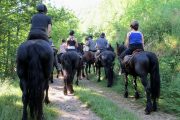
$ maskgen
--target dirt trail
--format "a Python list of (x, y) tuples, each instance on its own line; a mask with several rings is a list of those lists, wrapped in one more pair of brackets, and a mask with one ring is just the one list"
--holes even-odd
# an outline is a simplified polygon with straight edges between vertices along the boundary
[[(59, 79), (55, 79), (53, 84), (50, 84), (49, 97), (51, 101), (52, 102), (57, 105), (57, 106), (61, 112), (61, 114), (58, 119), (59, 120), (102, 120), (97, 116), (81, 102), (77, 99), (77, 97), (72, 95), (66, 96), (63, 95), (63, 81)], [(145, 115), (144, 112), (144, 106), (135, 104), (134, 99), (126, 99), (121, 95), (114, 92), (109, 89), (111, 88), (102, 87), (98, 87), (100, 86), (95, 83), (87, 80), (81, 80), (79, 85), (81, 86), (81, 85), (93, 90), (101, 94), (115, 103), (120, 107), (129, 111), (133, 113), (139, 117), (139, 119), (144, 120), (175, 120), (177, 119), (173, 116), (159, 111), (157, 112), (152, 112), (151, 115)]]
[(58, 120), (102, 120), (97, 116), (81, 102), (78, 100), (76, 96), (72, 95), (64, 96), (63, 91), (63, 80), (58, 79), (54, 79), (54, 83), (52, 84), (50, 84), (49, 93), (49, 98), (51, 102), (52, 103), (56, 105), (60, 112), (61, 113), (59, 117), (58, 116)]
[(114, 92), (108, 88), (106, 87), (102, 88), (104, 87), (99, 87), (99, 85), (98, 85), (93, 82), (86, 80), (82, 80), (81, 82), (80, 80), (80, 85), (82, 85), (93, 90), (94, 90), (100, 94), (103, 94), (101, 95), (106, 96), (107, 99), (109, 99), (118, 105), (119, 107), (124, 109), (133, 113), (137, 116), (140, 118), (138, 119), (145, 120), (176, 120), (176, 117), (173, 116), (159, 111), (155, 112), (153, 112), (149, 115), (145, 115), (144, 112), (145, 106), (139, 105), (138, 105), (135, 103), (133, 98), (127, 98), (129, 99), (124, 98), (121, 94), (118, 94)]

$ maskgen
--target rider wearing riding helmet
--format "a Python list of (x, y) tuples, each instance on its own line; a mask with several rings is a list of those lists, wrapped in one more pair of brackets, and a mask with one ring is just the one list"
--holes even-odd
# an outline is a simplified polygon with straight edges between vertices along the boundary
[(97, 53), (96, 51), (95, 57), (98, 58), (100, 53), (105, 50), (107, 50), (108, 46), (109, 46), (108, 43), (107, 39), (105, 37), (105, 33), (101, 33), (100, 38), (99, 37), (96, 41), (96, 43)]
[(138, 21), (133, 21), (130, 26), (131, 27), (131, 31), (127, 33), (126, 41), (125, 44), (128, 49), (121, 55), (122, 60), (123, 59), (125, 55), (131, 55), (133, 51), (136, 51), (134, 50), (139, 49), (144, 50), (144, 39), (143, 35), (139, 30), (138, 32), (139, 25)]
[(69, 36), (67, 40), (67, 51), (72, 51), (70, 50), (74, 51), (72, 50), (76, 51), (76, 49), (78, 46), (77, 42), (74, 36), (74, 32), (75, 33), (72, 29), (69, 34)]
[(51, 23), (51, 19), (50, 17), (46, 15), (47, 11), (47, 7), (43, 4), (39, 4), (38, 6), (37, 4), (37, 11), (39, 12), (34, 15), (33, 16), (31, 19), (31, 28), (29, 33), (28, 40), (37, 39), (42, 39), (48, 41), (48, 37), (50, 36), (52, 21)]
[[(133, 52), (134, 51), (138, 49), (143, 50), (144, 50), (144, 39), (143, 35), (139, 30), (138, 32), (139, 25), (138, 21), (133, 21), (132, 23), (131, 21), (130, 28), (131, 26), (131, 31), (127, 33), (127, 35), (126, 39), (125, 44), (127, 48), (121, 55), (120, 58), (122, 62), (123, 60), (123, 58), (127, 55), (131, 55)], [(124, 72), (124, 66), (122, 66), (123, 68), (122, 67), (122, 72)]]

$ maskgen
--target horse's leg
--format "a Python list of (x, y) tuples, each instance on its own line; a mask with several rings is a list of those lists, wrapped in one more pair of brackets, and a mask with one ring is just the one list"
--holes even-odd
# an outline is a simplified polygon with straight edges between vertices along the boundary
[(113, 84), (113, 70), (110, 68), (105, 68), (107, 69), (106, 74), (108, 81), (107, 87), (111, 87)]
[(93, 62), (93, 68), (95, 74), (96, 72), (96, 68), (94, 63)]
[(52, 70), (50, 77), (50, 80), (52, 84), (53, 82), (53, 72)]
[(88, 64), (90, 63), (87, 63), (85, 69), (87, 80), (89, 80), (88, 75)]
[(85, 69), (84, 63), (83, 62), (82, 71), (82, 76), (84, 79), (85, 75), (85, 71), (84, 73)]
[(139, 98), (139, 94), (137, 90), (137, 82), (136, 81), (137, 77), (135, 75), (133, 82), (134, 87), (135, 91), (135, 98), (138, 99)]
[(152, 110), (152, 105), (150, 93), (150, 88), (147, 81), (147, 75), (145, 75), (141, 77), (141, 81), (143, 85), (146, 92), (146, 97), (147, 101), (145, 110), (145, 114), (150, 114), (150, 113)]
[(88, 67), (88, 71), (89, 69), (88, 73), (90, 74), (91, 63), (89, 61)]
[(65, 96), (66, 94), (67, 96), (67, 78), (64, 78), (64, 92), (63, 90)]
[[(77, 77), (76, 75), (77, 79), (75, 83), (77, 84), (75, 85), (79, 85), (79, 77), (81, 76), (81, 72), (80, 69), (77, 69)], [(71, 74), (73, 74), (72, 72)]]
[(128, 76), (129, 75), (125, 74), (125, 90), (124, 97), (127, 98), (128, 96)]
[[(21, 79), (20, 81), (20, 85), (23, 95), (22, 95), (23, 109), (23, 113), (22, 120), (27, 120), (27, 112), (28, 98), (29, 96), (28, 95), (27, 86), (24, 80)], [(32, 115), (32, 117), (33, 117), (33, 116)]]
[(47, 81), (45, 84), (45, 89), (46, 93), (45, 98), (45, 102), (46, 104), (50, 103), (50, 101), (48, 95), (49, 86), (49, 82)]
[(97, 67), (98, 71), (98, 81), (96, 82), (100, 82), (101, 71), (101, 67), (99, 66)]
[(95, 65), (95, 74), (98, 75), (98, 66), (96, 62)]
[[(61, 76), (64, 76), (62, 65), (61, 63), (60, 66), (60, 71), (59, 75), (60, 74), (61, 72)], [(58, 78), (59, 76), (58, 74)]]
[(67, 71), (63, 70), (64, 78), (63, 77), (64, 81), (64, 92), (63, 90), (65, 96), (66, 94), (67, 96), (67, 77), (68, 77), (66, 72)]
[[(68, 88), (70, 92), (70, 94), (73, 94), (74, 92), (73, 85), (73, 81), (76, 71), (77, 70), (73, 70), (70, 77), (68, 84)], [(77, 83), (77, 85), (78, 85), (78, 84)]]
[(157, 103), (156, 98), (153, 98), (153, 111), (157, 111)]

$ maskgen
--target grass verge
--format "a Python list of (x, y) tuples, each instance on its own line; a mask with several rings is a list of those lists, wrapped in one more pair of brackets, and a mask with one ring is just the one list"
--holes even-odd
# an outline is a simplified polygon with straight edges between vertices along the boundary
[[(0, 83), (0, 119), (3, 120), (20, 120), (22, 116), (22, 103), (21, 98), (22, 94), (19, 86), (18, 81), (8, 82), (10, 81), (6, 82)], [(44, 105), (44, 113), (46, 120), (55, 120), (59, 113), (58, 112), (58, 111), (54, 106), (50, 104), (51, 105)]]
[(78, 96), (80, 100), (86, 104), (87, 106), (88, 107), (92, 109), (98, 116), (104, 120), (139, 120), (137, 116), (136, 116), (132, 113), (127, 111), (122, 108), (120, 108), (114, 103), (103, 96), (99, 94), (94, 91), (87, 88), (81, 87), (75, 87), (76, 92), (76, 96)]

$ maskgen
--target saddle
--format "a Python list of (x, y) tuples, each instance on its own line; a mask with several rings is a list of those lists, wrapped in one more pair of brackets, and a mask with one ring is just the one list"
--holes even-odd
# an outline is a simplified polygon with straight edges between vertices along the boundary
[(125, 66), (127, 68), (131, 66), (131, 61), (135, 55), (143, 51), (142, 49), (137, 49), (133, 51), (132, 55), (126, 55), (123, 60), (123, 63)]

